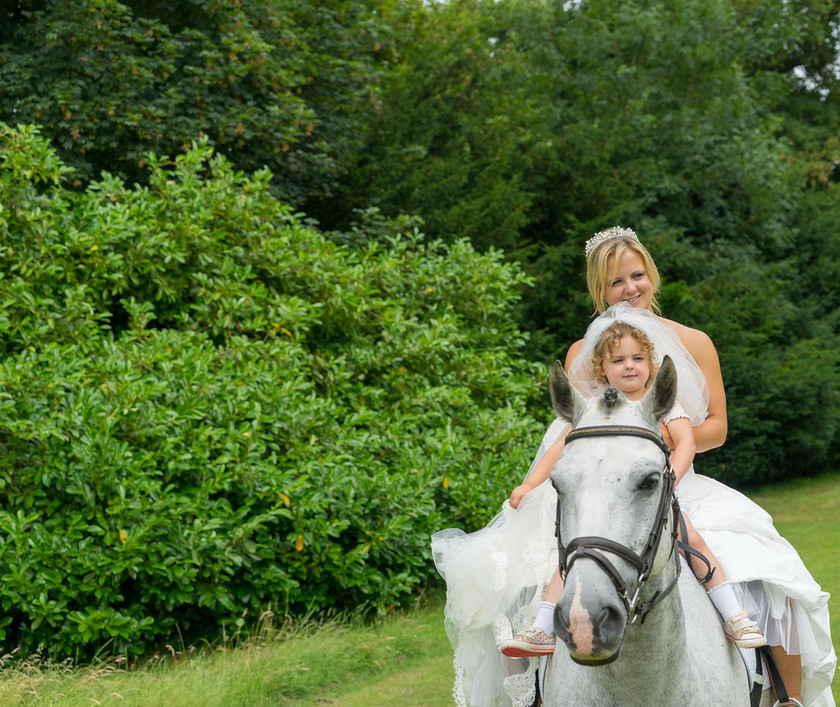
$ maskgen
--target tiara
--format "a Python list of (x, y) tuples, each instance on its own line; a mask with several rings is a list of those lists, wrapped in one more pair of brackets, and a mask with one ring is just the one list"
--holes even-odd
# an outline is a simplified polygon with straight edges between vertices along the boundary
[(590, 253), (601, 243), (608, 240), (627, 237), (640, 242), (636, 233), (631, 229), (619, 227), (613, 227), (594, 234), (590, 239), (586, 241), (585, 248), (585, 257), (589, 257)]

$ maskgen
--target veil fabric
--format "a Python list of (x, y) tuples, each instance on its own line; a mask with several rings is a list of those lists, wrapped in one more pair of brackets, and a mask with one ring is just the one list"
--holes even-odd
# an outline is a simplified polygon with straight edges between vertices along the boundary
[(587, 399), (596, 396), (603, 388), (594, 378), (591, 359), (595, 347), (608, 327), (617, 322), (623, 322), (644, 332), (653, 344), (655, 361), (658, 365), (668, 354), (676, 366), (678, 381), (677, 399), (688, 415), (692, 426), (699, 426), (707, 416), (709, 393), (705, 377), (700, 368), (682, 343), (674, 329), (648, 310), (637, 309), (623, 302), (609, 308), (590, 324), (585, 335), (581, 350), (569, 368), (569, 380)]

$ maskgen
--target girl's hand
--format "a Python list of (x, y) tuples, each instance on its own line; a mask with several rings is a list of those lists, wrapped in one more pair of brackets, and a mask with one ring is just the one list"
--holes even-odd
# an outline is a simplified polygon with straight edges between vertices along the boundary
[(512, 491), (509, 501), (512, 508), (517, 509), (523, 497), (529, 493), (532, 489), (532, 487), (526, 484), (521, 484)]

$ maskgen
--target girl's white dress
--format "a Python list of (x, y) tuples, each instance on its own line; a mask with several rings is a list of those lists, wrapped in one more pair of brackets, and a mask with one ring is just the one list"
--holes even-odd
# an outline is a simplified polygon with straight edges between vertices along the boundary
[[(554, 527), (556, 497), (548, 481), (526, 496), (516, 511), (505, 501), (501, 511), (486, 527), (469, 535), (458, 529), (446, 529), (431, 536), (435, 564), (447, 583), (446, 628), (454, 649), (455, 681), (452, 694), (458, 707), (529, 706), (533, 703), (538, 659), (510, 659), (498, 653), (498, 642), (531, 625), (557, 561)], [(745, 496), (712, 479), (695, 473), (692, 467), (677, 486), (681, 505), (716, 556), (748, 613), (758, 623), (769, 643), (801, 656), (805, 707), (831, 707), (835, 704), (830, 687), (837, 661), (831, 640), (827, 602), (830, 595), (820, 589), (793, 548), (776, 530), (769, 515)], [(695, 427), (707, 416), (708, 390), (702, 373), (673, 330), (652, 314), (622, 303), (607, 310), (590, 325), (580, 352), (569, 371), (570, 380), (588, 397), (598, 392), (589, 364), (593, 347), (607, 326), (619, 319), (646, 332), (659, 358), (670, 355), (678, 371), (678, 399)], [(558, 419), (549, 426), (530, 469), (561, 434), (567, 424)]]

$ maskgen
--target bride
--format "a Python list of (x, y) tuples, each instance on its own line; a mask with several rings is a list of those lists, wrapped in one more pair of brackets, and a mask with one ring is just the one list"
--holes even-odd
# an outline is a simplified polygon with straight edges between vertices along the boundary
[[(432, 550), (437, 568), (447, 582), (446, 628), (454, 648), (455, 683), (452, 694), (458, 706), (531, 705), (535, 696), (536, 658), (508, 658), (498, 652), (497, 644), (532, 625), (541, 602), (558, 599), (542, 595), (557, 564), (553, 527), (556, 500), (549, 483), (543, 483), (522, 499), (516, 510), (506, 500), (501, 511), (486, 527), (470, 535), (456, 529), (443, 530), (432, 537)], [(681, 505), (716, 556), (743, 605), (768, 640), (790, 697), (809, 707), (834, 706), (830, 685), (837, 660), (831, 643), (827, 598), (808, 572), (793, 547), (777, 533), (768, 514), (739, 493), (690, 469), (677, 486)], [(670, 355), (678, 370), (678, 399), (691, 418), (698, 453), (723, 445), (727, 431), (726, 400), (717, 352), (707, 334), (658, 316), (659, 275), (652, 258), (631, 229), (613, 228), (598, 233), (586, 243), (587, 285), (599, 316), (590, 326), (585, 337), (571, 346), (565, 364), (572, 382), (588, 397), (598, 388), (588, 364), (594, 346), (607, 326), (621, 320), (647, 333), (659, 358)], [(530, 470), (565, 429), (558, 419), (548, 429)]]

